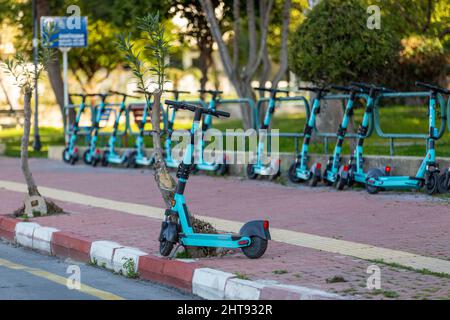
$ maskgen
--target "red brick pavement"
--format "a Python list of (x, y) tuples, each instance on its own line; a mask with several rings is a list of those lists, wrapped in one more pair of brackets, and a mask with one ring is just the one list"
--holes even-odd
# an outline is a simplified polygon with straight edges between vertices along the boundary
[[(386, 247), (442, 258), (450, 258), (449, 239), (450, 219), (449, 205), (417, 194), (382, 194), (372, 197), (362, 192), (346, 192), (340, 193), (324, 188), (312, 190), (305, 187), (288, 187), (261, 181), (242, 181), (237, 178), (215, 178), (204, 176), (193, 176), (186, 193), (191, 211), (205, 215), (240, 221), (256, 218), (269, 218), (271, 226)], [(366, 269), (371, 263), (358, 259), (280, 243), (271, 242), (268, 250), (262, 260), (252, 261), (237, 253), (222, 258), (206, 259), (199, 261), (202, 265), (248, 276), (253, 279), (273, 279), (284, 283), (301, 285), (368, 298), (381, 298), (398, 294), (402, 298), (449, 298), (450, 283), (448, 279), (390, 267), (382, 265), (382, 292), (372, 293), (365, 288)], [(36, 179), (40, 185), (68, 190), (105, 198), (162, 207), (162, 202), (153, 181), (152, 172), (147, 170), (136, 170), (93, 168), (82, 166), (71, 167), (58, 162), (45, 160), (32, 160), (31, 165)], [(33, 219), (42, 225), (56, 227), (66, 232), (72, 232), (89, 240), (113, 240), (125, 245), (138, 247), (150, 253), (156, 253), (158, 247), (156, 240), (160, 224), (158, 220), (66, 202), (60, 203), (71, 214)], [(0, 158), (0, 179), (22, 182), (17, 159)], [(0, 189), (1, 213), (12, 213), (22, 199), (24, 195)], [(346, 282), (336, 283), (327, 283), (333, 276), (343, 276)]]

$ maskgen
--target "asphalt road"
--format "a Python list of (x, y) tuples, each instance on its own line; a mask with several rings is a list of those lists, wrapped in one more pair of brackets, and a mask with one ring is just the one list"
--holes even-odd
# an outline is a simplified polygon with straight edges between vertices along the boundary
[[(33, 300), (45, 299), (66, 300), (83, 300), (102, 299), (106, 300), (123, 299), (156, 300), (190, 300), (198, 298), (175, 289), (144, 281), (129, 279), (111, 272), (70, 260), (63, 260), (38, 253), (0, 241), (0, 300), (22, 299)], [(67, 278), (73, 279), (77, 277), (79, 272), (81, 285), (79, 289), (68, 289), (67, 284)], [(69, 280), (69, 284), (77, 283)]]

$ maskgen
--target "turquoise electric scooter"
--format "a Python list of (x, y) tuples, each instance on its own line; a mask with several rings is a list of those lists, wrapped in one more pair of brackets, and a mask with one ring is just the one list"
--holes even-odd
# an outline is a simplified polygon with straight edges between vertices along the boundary
[(309, 169), (308, 164), (308, 160), (309, 146), (312, 134), (316, 124), (316, 118), (320, 113), (320, 102), (324, 95), (329, 92), (329, 89), (325, 87), (299, 87), (298, 90), (309, 91), (316, 93), (316, 97), (314, 98), (310, 115), (304, 129), (304, 138), (301, 152), (297, 156), (294, 162), (289, 168), (288, 175), (290, 181), (296, 183), (307, 181), (310, 181), (310, 186), (316, 186), (321, 179), (321, 163), (314, 163)]
[(435, 194), (438, 188), (439, 172), (439, 167), (436, 162), (435, 143), (439, 135), (438, 129), (436, 127), (436, 111), (437, 97), (438, 93), (445, 94), (449, 94), (449, 91), (443, 88), (422, 82), (416, 82), (416, 86), (430, 90), (429, 107), (429, 136), (427, 140), (427, 152), (415, 176), (387, 176), (377, 171), (368, 171), (366, 182), (366, 189), (371, 195), (385, 190), (409, 190), (414, 189), (418, 190), (425, 186), (427, 194)]
[(92, 96), (98, 96), (101, 100), (99, 105), (95, 109), (95, 120), (91, 132), (91, 136), (89, 145), (88, 149), (84, 152), (83, 159), (86, 164), (91, 165), (95, 167), (101, 160), (102, 157), (100, 149), (97, 146), (98, 137), (100, 129), (100, 122), (108, 120), (112, 109), (106, 107), (105, 99), (113, 94), (105, 93), (107, 94), (92, 94)]
[[(351, 187), (356, 183), (361, 185), (365, 185), (367, 177), (367, 174), (364, 170), (363, 148), (366, 137), (367, 138), (369, 131), (369, 125), (373, 115), (374, 103), (377, 96), (382, 93), (393, 93), (393, 90), (371, 84), (359, 83), (354, 82), (350, 85), (360, 87), (367, 95), (367, 99), (362, 121), (358, 129), (357, 135), (358, 135), (356, 146), (354, 151), (347, 165), (346, 164), (341, 172), (339, 181), (340, 185), (338, 190), (343, 190), (346, 184)], [(373, 168), (371, 171), (371, 176), (375, 172), (380, 175), (386, 174), (386, 169), (384, 170), (377, 168)]]
[[(280, 175), (280, 159), (272, 160), (268, 163), (263, 163), (262, 155), (263, 155), (265, 144), (264, 139), (260, 139), (258, 142), (256, 159), (255, 163), (249, 163), (247, 166), (247, 175), (249, 179), (255, 179), (259, 176), (269, 176), (273, 179)], [(288, 90), (273, 88), (255, 87), (254, 89), (258, 91), (266, 92), (270, 92), (270, 98), (268, 103), (268, 107), (265, 114), (264, 120), (260, 128), (262, 130), (268, 130), (275, 111), (277, 96), (278, 93), (284, 93), (290, 95)]]
[(329, 186), (336, 184), (337, 189), (342, 190), (346, 183), (345, 179), (341, 180), (340, 177), (344, 171), (348, 171), (348, 166), (341, 166), (341, 160), (342, 146), (346, 135), (349, 122), (353, 113), (355, 100), (357, 99), (359, 93), (364, 93), (361, 88), (354, 86), (347, 87), (345, 86), (336, 86), (334, 85), (330, 87), (339, 91), (347, 92), (349, 95), (342, 120), (337, 132), (337, 139), (333, 154), (328, 160), (323, 175), (322, 181)]
[[(128, 112), (126, 102), (126, 98), (133, 98), (138, 99), (138, 97), (115, 91), (110, 91), (110, 93), (115, 95), (122, 96), (122, 99), (118, 113), (115, 120), (113, 130), (109, 139), (107, 147), (103, 154), (102, 159), (102, 166), (108, 166), (109, 164), (113, 164), (122, 165), (126, 163), (129, 157), (129, 153), (125, 152), (121, 155), (116, 152), (117, 135), (121, 118), (124, 114), (127, 119), (128, 117)], [(124, 133), (125, 135), (127, 130), (126, 128)]]
[[(218, 163), (214, 162), (213, 163), (209, 163), (204, 160), (205, 140), (202, 139), (201, 143), (199, 144), (198, 148), (195, 152), (198, 158), (198, 160), (193, 170), (196, 172), (199, 170), (206, 171), (211, 171), (216, 173), (219, 175), (224, 175), (227, 173), (228, 169), (225, 156), (223, 158), (222, 163)], [(208, 105), (208, 109), (215, 111), (216, 110), (220, 100), (220, 96), (223, 92), (219, 90), (198, 90), (199, 93), (212, 95)], [(206, 114), (202, 122), (202, 131), (204, 134), (207, 130), (212, 128), (212, 115)]]
[[(177, 111), (174, 108), (170, 113), (169, 106), (167, 106), (166, 112), (168, 120), (167, 124), (166, 137), (164, 145), (165, 153), (165, 162), (167, 167), (172, 168), (176, 168), (179, 166), (179, 162), (174, 160), (172, 156), (172, 136), (174, 129), (173, 129), (175, 121)], [(175, 101), (179, 101), (179, 94), (190, 94), (190, 91), (172, 90), (165, 90), (165, 92), (173, 93), (174, 99)]]
[[(152, 130), (145, 130), (145, 125), (151, 121), (149, 114), (149, 110), (151, 110), (151, 102), (147, 103), (133, 103), (128, 106), (129, 110), (129, 114), (133, 113), (135, 123), (136, 123), (139, 129), (139, 133), (136, 138), (134, 149), (130, 152), (126, 166), (129, 167), (136, 168), (139, 166), (149, 166), (153, 165), (155, 160), (153, 156), (147, 156), (145, 150), (144, 135), (151, 134)], [(140, 91), (134, 91), (140, 93), (147, 93)]]
[(74, 165), (79, 159), (79, 150), (77, 146), (78, 135), (82, 129), (86, 129), (91, 130), (91, 127), (85, 128), (80, 127), (79, 124), (81, 117), (84, 112), (86, 108), (86, 98), (94, 95), (90, 94), (71, 94), (68, 96), (81, 97), (81, 102), (78, 109), (75, 120), (70, 131), (67, 147), (63, 150), (62, 157), (63, 161), (72, 165)]
[(183, 246), (215, 247), (228, 248), (240, 248), (246, 257), (253, 259), (261, 257), (265, 252), (270, 239), (269, 222), (261, 220), (246, 222), (238, 234), (225, 233), (219, 234), (210, 234), (196, 233), (193, 228), (191, 222), (191, 218), (185, 200), (184, 193), (189, 176), (193, 165), (194, 157), (194, 137), (200, 126), (200, 122), (203, 115), (209, 115), (217, 117), (230, 117), (229, 113), (221, 111), (213, 110), (178, 101), (165, 100), (165, 104), (170, 106), (175, 109), (182, 109), (190, 111), (194, 113), (194, 118), (191, 130), (191, 141), (184, 155), (183, 160), (178, 169), (177, 176), (178, 180), (171, 209), (165, 210), (165, 219), (162, 225), (159, 237), (161, 255), (165, 256), (169, 256), (172, 251), (175, 244)]

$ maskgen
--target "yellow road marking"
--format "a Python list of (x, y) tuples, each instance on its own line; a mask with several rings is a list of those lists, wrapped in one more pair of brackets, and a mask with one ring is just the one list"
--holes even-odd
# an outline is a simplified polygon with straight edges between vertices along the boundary
[[(354, 257), (365, 260), (382, 260), (388, 263), (397, 263), (418, 270), (426, 269), (432, 272), (450, 274), (450, 261), (446, 260), (418, 255), (407, 252), (380, 247), (354, 242), (342, 240), (289, 230), (275, 228), (271, 228), (272, 240), (283, 243)], [(42, 195), (57, 200), (91, 206), (157, 219), (162, 219), (164, 216), (164, 209), (156, 207), (126, 202), (117, 201), (98, 197), (90, 196), (74, 192), (45, 187), (38, 187)], [(238, 232), (243, 223), (223, 219), (197, 215), (198, 218), (205, 220), (214, 225), (217, 229), (232, 232)], [(25, 184), (8, 181), (0, 180), (0, 188), (23, 193), (27, 191)]]
[[(43, 278), (61, 285), (66, 286), (67, 279), (63, 277), (46, 271), (41, 269), (33, 268), (23, 265), (17, 264), (13, 262), (0, 258), (0, 265), (9, 269), (17, 270), (29, 273), (41, 278)], [(97, 289), (87, 285), (81, 284), (79, 291), (86, 294), (96, 297), (103, 300), (124, 300), (124, 298), (108, 292)]]

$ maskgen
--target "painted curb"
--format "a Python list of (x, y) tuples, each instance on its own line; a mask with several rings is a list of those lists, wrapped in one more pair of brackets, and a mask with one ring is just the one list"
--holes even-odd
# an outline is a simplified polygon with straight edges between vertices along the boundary
[[(143, 256), (148, 254), (137, 248), (123, 247), (124, 248), (119, 248), (114, 251), (113, 259), (112, 260), (113, 270), (118, 273), (122, 273), (122, 274), (126, 275), (130, 272), (138, 273), (139, 257)], [(133, 270), (126, 270), (124, 265), (130, 258), (133, 263)]]
[(17, 243), (25, 247), (33, 248), (33, 238), (34, 230), (37, 228), (41, 227), (39, 224), (31, 222), (18, 222), (15, 227), (15, 239)]
[(201, 268), (195, 270), (192, 282), (192, 292), (197, 295), (203, 298), (208, 299), (222, 300), (225, 299), (225, 291), (226, 285), (228, 280), (236, 277), (233, 274), (209, 268)]
[(49, 227), (39, 227), (34, 229), (33, 235), (32, 248), (36, 250), (44, 252), (50, 254), (52, 254), (51, 249), (51, 245), (52, 237), (54, 233), (59, 231), (58, 229)]
[(242, 279), (233, 278), (228, 280), (226, 284), (224, 293), (225, 299), (230, 300), (259, 300), (261, 291), (266, 285), (259, 283), (255, 281), (251, 281)]
[(0, 238), (2, 238), (8, 241), (14, 241), (15, 237), (15, 230), (16, 224), (20, 222), (20, 220), (11, 218), (4, 217), (0, 216)]
[(109, 241), (101, 240), (99, 241), (93, 241), (91, 245), (90, 254), (90, 259), (91, 263), (104, 268), (108, 269), (113, 270), (113, 259), (115, 250), (124, 247), (119, 244), (115, 242)]
[(189, 261), (171, 260), (154, 255), (150, 255), (136, 248), (123, 246), (115, 242), (102, 240), (93, 241), (73, 233), (60, 231), (55, 228), (41, 226), (33, 222), (22, 222), (17, 219), (0, 216), (0, 238), (11, 242), (15, 242), (23, 246), (63, 258), (69, 258), (87, 263), (93, 262), (102, 267), (126, 274), (123, 265), (124, 259), (132, 258), (140, 279), (154, 281), (190, 292), (204, 299), (261, 300), (284, 299), (282, 300), (342, 299), (343, 297), (323, 291), (304, 287), (280, 284), (275, 281), (254, 281), (239, 279), (233, 274), (210, 268), (201, 267), (199, 263), (194, 260)]

